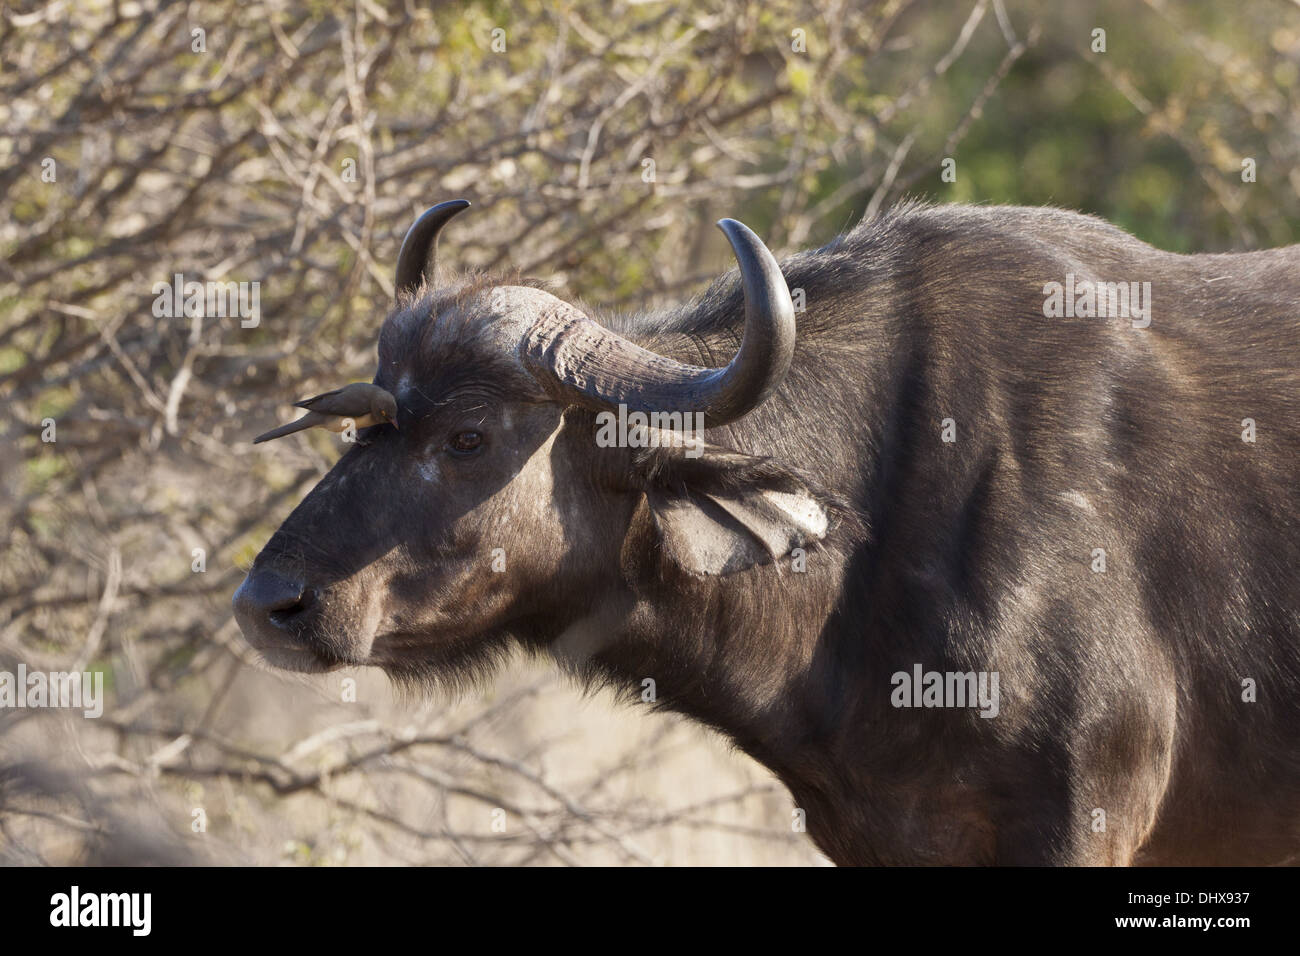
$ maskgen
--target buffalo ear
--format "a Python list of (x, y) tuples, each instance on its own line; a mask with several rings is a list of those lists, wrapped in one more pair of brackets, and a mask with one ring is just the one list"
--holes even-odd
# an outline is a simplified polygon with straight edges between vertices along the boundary
[(648, 520), (662, 556), (678, 568), (696, 576), (729, 574), (776, 561), (798, 547), (805, 547), (824, 538), (837, 509), (829, 497), (774, 459), (752, 456), (714, 445), (696, 446), (697, 457), (688, 456), (684, 447), (647, 448), (637, 453), (636, 466), (644, 483), (645, 501), (638, 519)]

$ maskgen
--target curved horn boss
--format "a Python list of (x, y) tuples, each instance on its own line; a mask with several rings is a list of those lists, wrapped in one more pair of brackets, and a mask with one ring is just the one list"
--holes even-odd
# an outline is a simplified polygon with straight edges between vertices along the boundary
[(536, 323), (524, 339), (523, 355), (526, 366), (546, 387), (572, 403), (602, 410), (624, 405), (631, 411), (664, 411), (703, 412), (707, 429), (737, 420), (767, 399), (781, 383), (791, 364), (796, 336), (794, 308), (786, 282), (773, 255), (750, 229), (736, 220), (724, 219), (717, 223), (728, 239), (738, 263), (745, 304), (745, 327), (739, 351), (725, 367), (716, 369), (683, 364), (648, 351), (571, 308)]
[[(796, 340), (794, 309), (789, 290), (774, 256), (750, 229), (734, 219), (722, 219), (717, 224), (729, 241), (738, 264), (745, 305), (745, 325), (740, 349), (723, 368), (706, 368), (677, 362), (641, 347), (570, 307), (555, 311), (531, 327), (520, 345), (525, 366), (558, 399), (601, 410), (625, 406), (631, 411), (703, 412), (708, 429), (738, 420), (767, 399), (781, 383), (791, 364)], [(428, 208), (409, 229), (398, 254), (396, 294), (413, 293), (435, 281), (437, 235), (448, 221), (471, 204), (465, 200), (452, 200)]]

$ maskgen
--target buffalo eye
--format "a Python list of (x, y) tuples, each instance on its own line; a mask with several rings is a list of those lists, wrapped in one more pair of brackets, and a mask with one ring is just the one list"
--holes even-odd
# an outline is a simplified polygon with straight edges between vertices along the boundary
[(481, 447), (483, 440), (482, 433), (472, 430), (466, 430), (452, 436), (448, 443), (448, 449), (457, 455), (466, 456), (474, 453)]

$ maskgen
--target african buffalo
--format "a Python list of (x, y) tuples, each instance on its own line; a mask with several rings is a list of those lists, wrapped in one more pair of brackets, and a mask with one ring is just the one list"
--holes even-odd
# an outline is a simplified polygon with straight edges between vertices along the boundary
[(434, 206), (410, 229), (399, 255), (397, 303), (380, 329), (375, 383), (397, 396), (398, 423), (368, 428), (271, 537), (234, 598), (242, 632), (274, 665), (303, 671), (374, 664), (401, 681), (452, 683), (487, 671), (511, 645), (550, 655), (583, 680), (638, 692), (653, 678), (658, 703), (716, 728), (785, 781), (818, 846), (838, 864), (1231, 864), (1297, 862), (1300, 851), (1300, 247), (1231, 255), (1180, 255), (1160, 251), (1095, 218), (1051, 209), (906, 205), (780, 264), (741, 223), (720, 222), (740, 266), (684, 309), (635, 317), (591, 317), (532, 283), (475, 275), (435, 288), (432, 255), (440, 227), (467, 203)]

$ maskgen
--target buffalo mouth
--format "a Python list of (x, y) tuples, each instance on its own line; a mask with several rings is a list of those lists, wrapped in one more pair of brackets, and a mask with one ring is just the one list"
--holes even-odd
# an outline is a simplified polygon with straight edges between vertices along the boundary
[(260, 642), (250, 638), (249, 642), (258, 653), (264, 663), (275, 669), (306, 674), (326, 673), (349, 665), (349, 662), (335, 659), (329, 653), (319, 649), (283, 644), (273, 645)]

